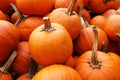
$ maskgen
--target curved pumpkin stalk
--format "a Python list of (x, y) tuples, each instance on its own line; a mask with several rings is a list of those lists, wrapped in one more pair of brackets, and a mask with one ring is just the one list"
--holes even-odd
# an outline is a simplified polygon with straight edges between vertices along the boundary
[(67, 11), (65, 12), (69, 15), (72, 15), (73, 13), (73, 8), (75, 4), (77, 1), (78, 0), (72, 0), (72, 1), (68, 7)]
[(13, 3), (10, 4), (11, 6), (18, 15), (20, 18), (16, 21), (15, 25), (17, 25), (22, 21), (26, 19), (26, 18), (19, 10)]
[(101, 66), (101, 62), (98, 61), (97, 58), (98, 55), (97, 54), (98, 42), (98, 32), (96, 27), (93, 27), (94, 36), (95, 36), (93, 47), (92, 55), (91, 58), (91, 62), (88, 62), (93, 69), (96, 68), (100, 68)]

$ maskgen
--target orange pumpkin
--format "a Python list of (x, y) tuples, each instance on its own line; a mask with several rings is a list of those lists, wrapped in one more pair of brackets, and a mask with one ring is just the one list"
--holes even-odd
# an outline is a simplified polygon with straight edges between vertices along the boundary
[(16, 26), (9, 22), (4, 20), (0, 20), (0, 54), (1, 52), (0, 57), (0, 66), (4, 64), (4, 63), (10, 55), (13, 50), (16, 49), (18, 42), (19, 44), (20, 37), (20, 33), (18, 29), (17, 30)]
[(72, 55), (73, 47), (72, 40), (69, 34), (65, 28), (61, 25), (57, 23), (50, 23), (49, 19), (48, 17), (44, 17), (43, 20), (44, 20), (44, 24), (36, 28), (31, 34), (29, 40), (29, 44), (31, 53), (34, 60), (39, 64), (43, 66), (46, 66), (57, 63), (63, 63)]
[(12, 70), (10, 71), (14, 71), (17, 75), (20, 75), (28, 72), (29, 71), (30, 59), (29, 60), (30, 54), (29, 45), (27, 41), (21, 41), (23, 42), (19, 42), (18, 45), (17, 50), (16, 48), (17, 55), (15, 59), (12, 64), (10, 69)]
[[(73, 0), (57, 0), (55, 4), (55, 8), (67, 8)], [(74, 11), (78, 12), (78, 7), (77, 9), (78, 5), (81, 5), (83, 9), (84, 5), (84, 4), (82, 0), (76, 0), (76, 2), (73, 9)]]
[[(85, 28), (80, 31), (80, 34), (77, 38), (75, 44), (74, 42), (74, 47), (77, 53), (81, 54), (80, 55), (87, 51), (91, 50), (92, 49), (92, 45), (94, 41), (94, 36), (92, 28), (94, 25), (89, 25), (89, 26)], [(98, 28), (97, 27), (98, 31), (98, 46), (99, 44), (98, 49), (99, 50), (103, 49), (102, 48), (102, 43), (104, 40), (107, 46), (108, 44), (108, 39), (106, 34), (102, 29)]]
[(39, 15), (43, 16), (47, 14), (52, 10), (53, 6), (53, 0), (31, 0), (33, 1), (25, 0), (16, 0), (16, 4), (21, 13), (29, 15)]
[(110, 9), (117, 9), (119, 7), (120, 3), (120, 1), (116, 0), (96, 0), (98, 1), (94, 0), (89, 0), (88, 7), (92, 12), (99, 14), (103, 13), (105, 10)]
[(0, 9), (0, 20), (8, 20), (8, 18), (7, 14), (3, 13)]
[(120, 23), (119, 18), (120, 20), (120, 15), (113, 15), (109, 17), (105, 22), (104, 27), (104, 31), (105, 31), (107, 35), (110, 39), (111, 40), (115, 41), (120, 42), (119, 33), (120, 35)]
[(52, 11), (49, 15), (49, 16), (51, 20), (51, 22), (53, 22), (58, 23), (62, 25), (66, 28), (70, 35), (73, 41), (79, 34), (80, 29), (81, 31), (81, 25), (80, 18), (77, 13), (73, 11), (74, 3), (75, 5), (76, 0), (73, 0), (73, 3), (72, 1), (68, 8), (58, 8)]
[(97, 35), (98, 37), (97, 32), (95, 32), (95, 29), (94, 32), (96, 33), (95, 37), (96, 35), (96, 38), (94, 42), (93, 51), (88, 51), (84, 53), (84, 54), (79, 57), (78, 62), (76, 66), (76, 69), (81, 76), (83, 80), (115, 80), (113, 79), (118, 80), (120, 80), (120, 75), (119, 77), (120, 73), (119, 73), (120, 71), (119, 64), (120, 61), (119, 60), (120, 58), (117, 60), (119, 62), (115, 62), (115, 60), (112, 59), (112, 57), (105, 53), (100, 51), (97, 51), (97, 44), (98, 46), (97, 41), (98, 43), (97, 39), (98, 41), (97, 37)]
[(94, 25), (99, 28), (103, 29), (104, 24), (106, 20), (106, 17), (101, 15), (98, 15), (94, 17), (90, 20), (90, 24), (93, 25)]
[(82, 80), (80, 76), (76, 70), (70, 67), (64, 65), (60, 65), (56, 64), (57, 65), (51, 65), (44, 68), (37, 73), (31, 80)]

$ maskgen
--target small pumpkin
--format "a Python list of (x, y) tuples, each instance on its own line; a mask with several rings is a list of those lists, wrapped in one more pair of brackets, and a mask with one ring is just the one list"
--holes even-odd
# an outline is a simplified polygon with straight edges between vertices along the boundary
[(51, 20), (51, 22), (53, 22), (58, 23), (62, 25), (66, 28), (70, 35), (73, 41), (79, 34), (80, 29), (81, 31), (81, 25), (80, 18), (76, 12), (72, 10), (74, 9), (73, 8), (76, 2), (76, 0), (72, 0), (71, 4), (67, 7), (69, 8), (58, 8), (52, 11), (49, 15), (49, 16)]
[(30, 16), (24, 17), (26, 16), (20, 13), (20, 12), (14, 4), (11, 4), (11, 5), (18, 15), (19, 17), (17, 22), (15, 22), (16, 25), (19, 30), (20, 30), (21, 38), (20, 40), (23, 41), (28, 41), (29, 37), (31, 33), (34, 29), (42, 24), (43, 24), (43, 22), (42, 17), (36, 16)]
[[(55, 8), (57, 9), (58, 8), (66, 8), (71, 4), (72, 0), (57, 0), (55, 4)], [(73, 9), (74, 11), (78, 12), (78, 7), (77, 9), (78, 5), (81, 5), (83, 9), (84, 5), (83, 0), (76, 0), (76, 2)]]
[[(82, 54), (87, 51), (88, 51), (92, 49), (92, 45), (94, 41), (94, 35), (92, 27), (95, 25), (90, 25), (88, 24), (86, 25), (84, 20), (80, 20), (84, 22), (82, 22), (83, 28), (80, 32), (80, 35), (77, 37), (75, 42), (74, 43), (74, 48), (77, 53), (81, 55)], [(101, 29), (97, 27), (98, 31), (98, 46), (99, 44), (98, 49), (99, 50), (103, 49), (102, 48), (102, 43), (104, 40), (107, 46), (108, 44), (108, 38), (105, 32)]]
[(107, 35), (110, 39), (110, 40), (120, 42), (119, 33), (120, 35), (120, 23), (119, 18), (120, 20), (120, 15), (114, 15), (110, 16), (105, 22), (104, 25), (104, 30)]
[(43, 66), (47, 66), (52, 64), (63, 63), (72, 55), (73, 47), (72, 40), (69, 34), (65, 28), (61, 25), (57, 23), (51, 23), (49, 17), (44, 17), (43, 20), (44, 20), (44, 24), (36, 28), (31, 34), (29, 40), (29, 45), (32, 56), (35, 61), (39, 64)]
[(101, 15), (96, 15), (98, 16), (94, 16), (90, 21), (90, 24), (93, 25), (94, 25), (99, 28), (103, 29), (104, 24), (107, 18), (105, 16)]
[(10, 68), (12, 72), (13, 70), (17, 75), (21, 75), (28, 72), (29, 70), (30, 60), (29, 56), (30, 58), (30, 54), (29, 45), (27, 41), (21, 41), (23, 42), (19, 42), (18, 45), (18, 46), (15, 51), (17, 52), (17, 55), (12, 64)]
[(82, 80), (81, 77), (76, 70), (70, 67), (64, 65), (54, 64), (56, 65), (51, 65), (44, 68), (37, 73), (36, 74), (31, 80), (57, 80), (55, 79), (60, 80)]
[(17, 80), (32, 80), (30, 79), (34, 76), (36, 68), (36, 64), (34, 60), (33, 61), (32, 56), (30, 56), (30, 61), (29, 72), (27, 73), (25, 73), (18, 77)]
[(53, 6), (53, 0), (31, 0), (33, 1), (25, 0), (16, 0), (16, 4), (21, 13), (25, 14), (26, 15), (39, 15), (44, 16), (50, 12), (52, 10)]

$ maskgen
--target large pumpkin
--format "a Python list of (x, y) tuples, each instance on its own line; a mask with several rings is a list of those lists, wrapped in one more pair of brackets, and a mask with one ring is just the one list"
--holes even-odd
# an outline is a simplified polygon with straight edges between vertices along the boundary
[(43, 15), (41, 16), (45, 15), (51, 11), (53, 7), (53, 0), (16, 0), (16, 4), (19, 9), (23, 14), (32, 15)]
[(57, 63), (63, 63), (71, 56), (73, 49), (72, 39), (71, 38), (69, 34), (65, 28), (61, 25), (57, 23), (50, 23), (49, 19), (48, 17), (44, 17), (43, 19), (45, 23), (37, 28), (32, 32), (30, 36), (29, 41), (30, 50), (34, 60), (39, 64), (43, 66), (45, 66)]
[(17, 26), (15, 26), (11, 23), (7, 21), (1, 20), (0, 21), (0, 66), (4, 64), (4, 63), (7, 59), (11, 53), (11, 50), (12, 52), (15, 48), (16, 49), (18, 42), (19, 44), (20, 37), (20, 33), (18, 29), (15, 27)]
[(33, 80), (82, 80), (80, 76), (77, 71), (72, 68), (69, 67), (64, 65), (60, 65), (56, 64), (57, 65), (51, 65), (44, 68), (37, 73), (32, 79)]
[[(103, 52), (99, 51), (97, 51), (97, 44), (98, 46), (97, 42), (98, 42), (97, 40), (99, 39), (96, 38), (94, 43), (93, 50), (94, 51), (88, 51), (84, 53), (84, 54), (79, 57), (78, 62), (76, 66), (76, 69), (81, 76), (83, 80), (120, 80), (120, 75), (119, 77), (120, 73), (119, 74), (120, 70), (120, 67), (119, 69), (120, 62), (116, 62), (114, 61), (119, 61), (120, 58), (116, 58), (119, 60), (115, 60), (112, 56), (111, 58), (112, 54), (111, 56)], [(97, 37), (98, 36), (96, 32), (96, 37)]]

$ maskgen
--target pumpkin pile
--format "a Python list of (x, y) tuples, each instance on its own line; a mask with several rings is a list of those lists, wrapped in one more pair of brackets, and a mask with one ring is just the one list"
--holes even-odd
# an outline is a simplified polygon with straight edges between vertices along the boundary
[(120, 0), (63, 0), (0, 0), (0, 80), (120, 80)]

